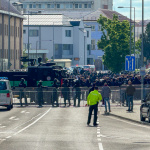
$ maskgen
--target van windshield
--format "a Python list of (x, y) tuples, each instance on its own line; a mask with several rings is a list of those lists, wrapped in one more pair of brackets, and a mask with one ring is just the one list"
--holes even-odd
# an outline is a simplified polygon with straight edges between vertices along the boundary
[(91, 67), (87, 66), (84, 66), (84, 68), (88, 68), (87, 69)]
[(0, 81), (0, 90), (6, 90), (7, 89), (6, 82)]

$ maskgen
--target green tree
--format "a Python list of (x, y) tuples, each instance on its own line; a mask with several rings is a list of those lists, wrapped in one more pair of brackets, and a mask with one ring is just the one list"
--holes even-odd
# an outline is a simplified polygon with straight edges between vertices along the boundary
[[(102, 27), (103, 34), (101, 38), (101, 40), (99, 40), (97, 44), (99, 49), (102, 49), (104, 52), (103, 61), (104, 59), (104, 65), (106, 65), (108, 69), (109, 69), (115, 73), (119, 73), (123, 68), (124, 70), (125, 62), (125, 56), (130, 54), (130, 26), (129, 21), (125, 20), (121, 22), (120, 20), (119, 22), (118, 15), (117, 17), (114, 13), (113, 18), (112, 20), (111, 20), (101, 15), (100, 14), (100, 18), (97, 21)], [(131, 42), (133, 43), (133, 38)]]

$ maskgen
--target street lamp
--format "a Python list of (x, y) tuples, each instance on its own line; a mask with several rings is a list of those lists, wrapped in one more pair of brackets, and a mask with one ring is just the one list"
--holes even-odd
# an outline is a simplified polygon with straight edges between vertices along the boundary
[(10, 0), (9, 1), (9, 8), (8, 6), (9, 11), (8, 24), (8, 68), (9, 70), (11, 65), (10, 60)]
[[(134, 8), (134, 57), (135, 55), (135, 7), (130, 7), (133, 8)], [(130, 56), (131, 54), (131, 23), (130, 25)], [(129, 7), (125, 7), (120, 6), (120, 7), (117, 8), (131, 8)], [(131, 22), (131, 17), (130, 19), (130, 24)]]

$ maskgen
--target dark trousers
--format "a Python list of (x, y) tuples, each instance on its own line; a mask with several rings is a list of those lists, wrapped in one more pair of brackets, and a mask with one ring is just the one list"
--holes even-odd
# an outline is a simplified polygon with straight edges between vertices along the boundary
[(91, 105), (89, 108), (89, 112), (87, 125), (88, 124), (90, 124), (92, 112), (94, 109), (94, 119), (93, 124), (95, 125), (97, 121), (97, 107), (98, 105), (96, 103), (95, 105)]
[(65, 97), (64, 98), (64, 103), (66, 107), (66, 101), (68, 98), (69, 106), (71, 105), (70, 100), (69, 98)]
[(80, 95), (75, 95), (74, 100), (74, 106), (76, 106), (76, 99), (78, 99), (78, 107), (80, 107)]

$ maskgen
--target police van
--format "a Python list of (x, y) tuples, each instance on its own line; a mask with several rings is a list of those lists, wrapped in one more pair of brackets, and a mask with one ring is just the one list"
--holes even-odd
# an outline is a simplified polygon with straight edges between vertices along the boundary
[(7, 108), (7, 110), (9, 110), (13, 108), (13, 96), (10, 83), (7, 77), (0, 77), (0, 106), (8, 107)]

